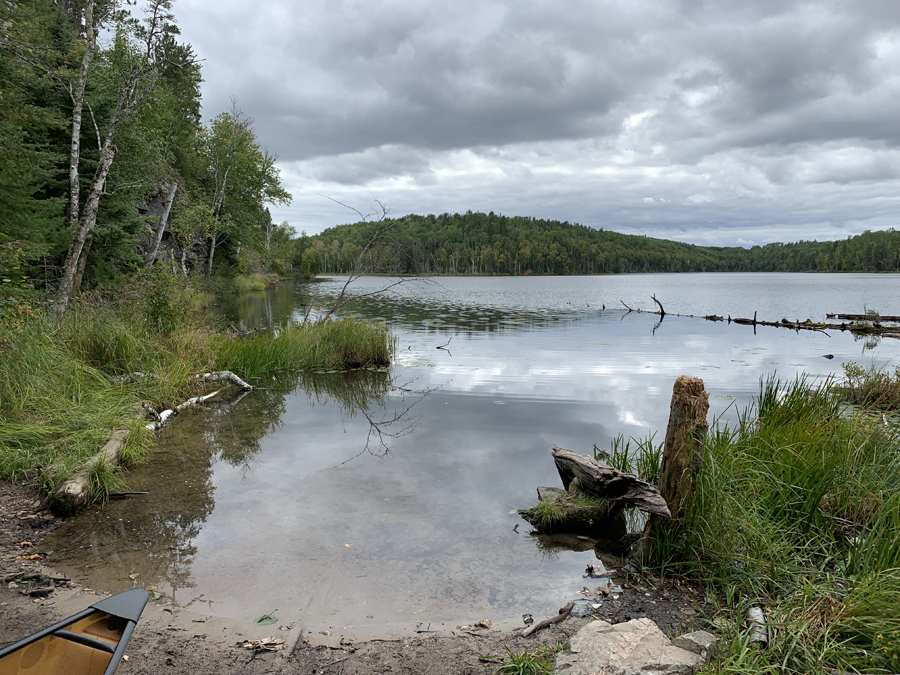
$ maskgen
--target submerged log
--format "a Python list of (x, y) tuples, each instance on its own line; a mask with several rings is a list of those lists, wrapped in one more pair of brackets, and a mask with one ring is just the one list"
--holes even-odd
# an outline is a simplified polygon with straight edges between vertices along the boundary
[(552, 453), (557, 469), (567, 491), (573, 480), (577, 477), (579, 489), (586, 494), (626, 506), (633, 506), (645, 512), (667, 518), (671, 515), (665, 500), (657, 488), (631, 474), (619, 471), (590, 457), (554, 446)]

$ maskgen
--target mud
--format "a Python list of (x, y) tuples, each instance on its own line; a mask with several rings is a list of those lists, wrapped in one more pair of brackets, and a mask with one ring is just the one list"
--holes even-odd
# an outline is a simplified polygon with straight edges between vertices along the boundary
[[(508, 650), (521, 651), (565, 641), (590, 619), (572, 617), (525, 639), (521, 634), (523, 627), (512, 630), (481, 629), (463, 630), (456, 626), (439, 629), (424, 622), (415, 636), (357, 641), (336, 631), (312, 631), (299, 624), (283, 631), (277, 626), (258, 627), (249, 622), (232, 621), (150, 602), (127, 649), (128, 661), (122, 663), (116, 673), (188, 673), (195, 675), (206, 673), (327, 673), (335, 675), (370, 673), (455, 675), (493, 673)], [(699, 589), (670, 582), (659, 584), (633, 578), (623, 582), (623, 592), (616, 597), (591, 597), (598, 606), (596, 617), (615, 623), (641, 617), (651, 617), (666, 634), (677, 634), (705, 626), (711, 610)], [(0, 483), (0, 563), (3, 576), (40, 573), (60, 577), (42, 563), (40, 541), (41, 533), (53, 528), (57, 521), (42, 509), (36, 494), (22, 486)], [(7, 581), (0, 589), (0, 646), (5, 646), (96, 602), (102, 591), (62, 582), (46, 598), (22, 595), (28, 586)], [(286, 641), (284, 651), (257, 655), (236, 645), (246, 640), (270, 636)], [(584, 585), (591, 590), (595, 580), (584, 578)], [(560, 598), (560, 607), (573, 598)], [(604, 561), (610, 568), (615, 562), (614, 558)]]

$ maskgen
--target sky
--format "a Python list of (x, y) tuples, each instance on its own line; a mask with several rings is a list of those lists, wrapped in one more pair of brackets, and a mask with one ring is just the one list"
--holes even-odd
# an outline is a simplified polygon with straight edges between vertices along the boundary
[(392, 215), (479, 211), (554, 219), (622, 232), (711, 245), (749, 245), (780, 241), (838, 239), (866, 231), (900, 226), (900, 3), (896, 0), (554, 0), (261, 0), (176, 0), (174, 8), (183, 37), (203, 60), (203, 112), (208, 119), (236, 105), (253, 118), (260, 143), (277, 156), (284, 186), (294, 196), (291, 205), (272, 208), (272, 216), (312, 235), (332, 225), (360, 220), (357, 214), (332, 199), (368, 214), (381, 201)]

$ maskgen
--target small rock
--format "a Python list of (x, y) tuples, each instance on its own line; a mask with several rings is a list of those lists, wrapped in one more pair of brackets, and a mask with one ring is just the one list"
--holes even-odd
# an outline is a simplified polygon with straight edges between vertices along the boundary
[(580, 599), (575, 601), (570, 615), (577, 618), (583, 618), (591, 615), (595, 610), (593, 604), (589, 600)]
[(719, 639), (709, 633), (703, 630), (685, 634), (673, 640), (672, 644), (677, 647), (690, 651), (700, 656), (705, 660), (712, 654)]

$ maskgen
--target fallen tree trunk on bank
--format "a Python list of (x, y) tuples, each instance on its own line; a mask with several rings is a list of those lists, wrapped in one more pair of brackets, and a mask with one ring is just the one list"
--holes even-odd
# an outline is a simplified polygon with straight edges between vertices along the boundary
[[(98, 453), (75, 471), (51, 497), (51, 506), (57, 513), (69, 515), (86, 505), (92, 496), (92, 478), (98, 468), (114, 469), (118, 467), (121, 454), (130, 433), (128, 429), (119, 429), (114, 432)], [(153, 422), (147, 424), (145, 428), (154, 431), (161, 429), (170, 418), (186, 408), (200, 404), (219, 394), (218, 390), (209, 394), (191, 398), (174, 408), (158, 413), (145, 404), (140, 408), (154, 418)], [(192, 379), (208, 382), (230, 382), (246, 392), (256, 389), (230, 371), (218, 371), (193, 375)], [(132, 373), (110, 379), (116, 384), (128, 384), (148, 378), (156, 378), (155, 373)]]
[(146, 429), (154, 431), (160, 430), (171, 417), (176, 416), (180, 411), (204, 402), (216, 396), (221, 391), (218, 390), (204, 396), (194, 397), (177, 406), (173, 409), (167, 409), (161, 413), (157, 414), (150, 409), (156, 417), (155, 421), (146, 425)]
[(119, 429), (112, 434), (106, 444), (85, 464), (74, 472), (69, 478), (55, 493), (53, 499), (53, 510), (63, 514), (74, 513), (78, 508), (86, 504), (91, 492), (91, 481), (92, 473), (100, 466), (110, 469), (118, 466), (120, 454), (126, 443), (130, 432), (125, 429)]

